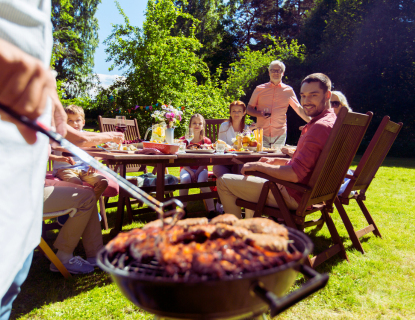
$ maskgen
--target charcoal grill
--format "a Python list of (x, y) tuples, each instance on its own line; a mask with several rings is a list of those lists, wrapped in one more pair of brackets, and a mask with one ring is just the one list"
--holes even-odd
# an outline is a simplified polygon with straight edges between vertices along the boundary
[[(325, 286), (328, 280), (328, 275), (320, 274), (311, 268), (303, 264), (306, 258), (312, 251), (313, 245), (310, 239), (303, 233), (295, 229), (287, 228), (289, 230), (290, 252), (299, 251), (302, 255), (301, 259), (273, 268), (251, 273), (246, 273), (219, 279), (210, 279), (205, 276), (189, 275), (170, 275), (165, 272), (164, 268), (158, 265), (156, 261), (144, 264), (133, 263), (125, 264), (123, 255), (110, 259), (105, 248), (98, 253), (98, 263), (99, 267), (110, 274), (115, 282), (126, 297), (136, 305), (145, 310), (156, 315), (156, 318), (183, 319), (251, 319), (270, 310), (271, 316), (273, 317)], [(286, 296), (287, 291), (293, 284), (299, 272), (310, 279), (299, 288)]]

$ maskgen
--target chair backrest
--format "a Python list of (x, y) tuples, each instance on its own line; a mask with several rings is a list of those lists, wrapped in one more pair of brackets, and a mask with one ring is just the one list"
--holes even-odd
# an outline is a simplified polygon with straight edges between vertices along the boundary
[[(128, 140), (133, 140), (140, 139), (140, 135), (137, 121), (136, 119), (130, 120), (126, 120), (127, 129), (124, 133), (125, 139)], [(101, 132), (106, 132), (115, 131), (116, 119), (112, 118), (103, 118), (102, 116), (98, 116), (99, 126)]]
[(205, 131), (206, 135), (212, 142), (213, 143), (217, 141), (219, 133), (219, 128), (222, 123), (226, 121), (228, 121), (228, 119), (206, 119), (206, 124)]
[(394, 142), (403, 125), (401, 122), (397, 124), (391, 121), (389, 116), (385, 116), (382, 121), (360, 161), (353, 175), (357, 179), (354, 183), (351, 180), (345, 192), (348, 191), (347, 195), (353, 190), (360, 190), (363, 195), (366, 191)]
[(344, 178), (361, 142), (373, 115), (371, 112), (364, 114), (349, 112), (346, 108), (342, 108), (318, 160), (309, 182), (308, 186), (312, 188), (310, 193), (306, 194), (302, 199), (297, 211), (299, 213), (304, 212), (308, 206), (325, 201), (328, 206), (332, 205)]
[[(125, 140), (132, 140), (141, 139), (139, 131), (138, 124), (136, 119), (130, 120), (126, 119), (127, 130), (124, 132)], [(103, 118), (102, 116), (98, 116), (99, 127), (101, 132), (106, 132), (115, 131), (116, 119), (112, 118)], [(126, 166), (126, 172), (134, 172), (141, 171), (145, 170), (145, 166), (130, 164)], [(109, 166), (114, 170), (116, 166)]]

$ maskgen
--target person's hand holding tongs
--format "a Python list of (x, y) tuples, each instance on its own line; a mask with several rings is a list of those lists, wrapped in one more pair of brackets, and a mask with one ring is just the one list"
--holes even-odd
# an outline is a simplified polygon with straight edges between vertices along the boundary
[[(25, 116), (30, 120), (34, 120), (44, 113), (47, 99), (51, 99), (53, 111), (52, 125), (56, 127), (56, 131), (64, 137), (66, 134), (66, 115), (57, 95), (56, 84), (54, 77), (49, 69), (45, 68), (41, 61), (27, 54), (18, 48), (6, 41), (0, 39), (0, 103), (4, 108), (8, 108), (20, 115)], [(36, 134), (34, 130), (29, 128), (0, 109), (0, 114), (1, 120), (11, 122), (15, 124), (27, 143), (32, 144), (36, 142)]]

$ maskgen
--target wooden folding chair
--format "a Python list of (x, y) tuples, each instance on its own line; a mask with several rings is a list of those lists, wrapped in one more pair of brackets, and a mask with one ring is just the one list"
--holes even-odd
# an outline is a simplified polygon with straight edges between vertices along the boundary
[[(382, 237), (371, 215), (363, 202), (366, 198), (366, 192), (375, 175), (393, 144), (402, 127), (402, 123), (397, 124), (391, 121), (389, 116), (385, 116), (382, 121), (369, 145), (361, 159), (353, 175), (346, 175), (350, 180), (344, 192), (335, 199), (335, 205), (342, 219), (354, 247), (363, 254), (365, 253), (363, 247), (358, 239), (372, 231), (377, 237)], [(350, 199), (356, 200), (369, 225), (359, 231), (355, 231), (351, 222), (343, 206), (349, 204)], [(350, 198), (348, 197), (353, 190), (356, 193)]]
[[(259, 217), (263, 214), (283, 219), (285, 224), (289, 227), (296, 228), (303, 231), (306, 227), (319, 226), (326, 223), (334, 244), (324, 251), (313, 258), (308, 258), (309, 265), (314, 268), (331, 257), (338, 253), (343, 258), (349, 261), (340, 237), (330, 215), (333, 210), (333, 204), (342, 182), (362, 140), (373, 114), (369, 111), (367, 115), (356, 113), (348, 113), (347, 108), (342, 108), (317, 162), (309, 182), (307, 185), (280, 180), (259, 172), (247, 172), (247, 174), (260, 177), (268, 180), (264, 185), (257, 204), (240, 199), (236, 199), (236, 205), (256, 211), (253, 217)], [(300, 191), (303, 195), (297, 210), (289, 210), (282, 196), (277, 184)], [(270, 190), (279, 206), (279, 208), (264, 205)], [(306, 216), (317, 211), (322, 211), (321, 219), (310, 221), (305, 221)]]
[(219, 131), (220, 125), (224, 122), (229, 120), (227, 119), (207, 119), (205, 120), (206, 124), (205, 131), (206, 135), (212, 142), (213, 143), (217, 141), (219, 135)]
[[(128, 118), (126, 121), (127, 129), (124, 134), (126, 140), (132, 140), (141, 139), (140, 135), (137, 119), (129, 120)], [(115, 131), (116, 119), (114, 118), (103, 118), (102, 116), (98, 116), (99, 128), (101, 132), (106, 132)], [(131, 164), (126, 166), (126, 172), (142, 172), (147, 173), (147, 165), (139, 165), (139, 166)], [(100, 201), (100, 207), (104, 206), (104, 211), (108, 202), (109, 198), (105, 196), (104, 201)], [(129, 223), (132, 223), (132, 215), (130, 214), (130, 210), (128, 210), (128, 215)], [(115, 171), (119, 171), (118, 170), (117, 166), (110, 166), (111, 169)], [(127, 208), (130, 208), (131, 204), (129, 198), (127, 201)]]
[[(51, 262), (52, 262), (65, 278), (67, 278), (71, 277), (71, 275), (56, 255), (43, 238), (42, 236), (40, 242), (39, 247)], [(69, 214), (73, 216), (77, 211), (78, 210), (74, 208), (70, 208), (65, 210), (43, 214), (43, 221), (50, 219), (56, 218), (63, 215)]]
[[(126, 120), (127, 129), (124, 134), (126, 140), (133, 140), (140, 139), (140, 135), (138, 126), (137, 119), (130, 120)], [(98, 116), (99, 128), (101, 132), (106, 132), (115, 131), (116, 119), (114, 118), (103, 118), (102, 116)], [(143, 172), (147, 173), (147, 169), (145, 165), (135, 166), (137, 165), (127, 165), (127, 172)]]
[[(213, 143), (217, 141), (219, 136), (219, 131), (220, 125), (224, 122), (229, 120), (227, 119), (206, 119), (205, 122), (206, 124), (205, 129), (205, 133), (206, 135), (212, 142)], [(213, 173), (213, 172), (209, 171), (208, 174), (208, 181), (215, 181), (212, 179), (216, 179), (216, 178)], [(205, 201), (206, 200), (203, 200), (206, 211), (208, 211), (207, 205)]]

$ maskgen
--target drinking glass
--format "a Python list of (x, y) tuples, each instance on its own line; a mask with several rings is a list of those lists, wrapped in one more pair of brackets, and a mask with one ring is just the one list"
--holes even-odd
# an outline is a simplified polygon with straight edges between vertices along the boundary
[(194, 139), (194, 132), (193, 128), (189, 128), (187, 127), (186, 129), (185, 138), (189, 143)]
[(269, 108), (264, 108), (264, 116), (265, 118), (269, 118), (271, 116), (271, 112)]
[(178, 153), (180, 154), (184, 154), (186, 151), (186, 143), (182, 141), (180, 142), (179, 143), (179, 148)]
[(222, 144), (217, 143), (216, 146), (216, 154), (224, 154), (224, 153), (226, 146), (227, 145), (220, 143)]
[(273, 152), (277, 153), (281, 153), (281, 149), (282, 145), (277, 143), (275, 143), (271, 145), (271, 149), (276, 151)]
[(124, 133), (125, 132), (127, 128), (126, 124), (126, 120), (125, 116), (116, 116), (116, 119), (115, 130), (118, 132)]

